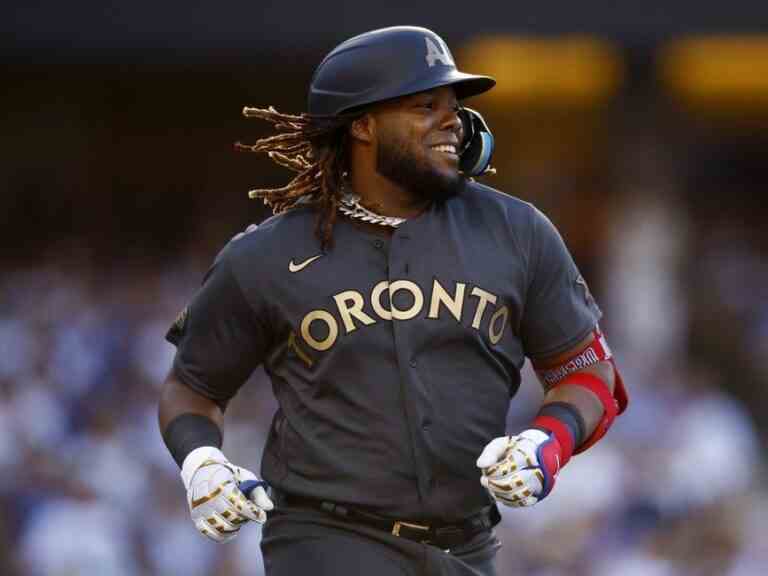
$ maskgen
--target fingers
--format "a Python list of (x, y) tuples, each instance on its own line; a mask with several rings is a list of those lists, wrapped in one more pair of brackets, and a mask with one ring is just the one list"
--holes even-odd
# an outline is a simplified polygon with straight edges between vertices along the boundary
[(272, 510), (274, 505), (265, 491), (266, 484), (258, 479), (252, 471), (230, 464), (222, 454), (219, 459), (207, 458), (198, 467), (181, 474), (187, 489), (187, 500), (194, 525), (200, 533), (216, 542), (225, 542), (235, 537), (242, 525), (251, 521), (263, 524), (267, 518), (267, 511)]
[[(241, 490), (246, 496), (246, 498), (262, 511), (270, 511), (274, 508), (274, 504), (268, 496), (264, 487), (259, 484), (266, 484), (258, 480), (257, 476), (252, 472), (244, 468), (236, 467), (236, 477)], [(252, 488), (254, 484), (258, 487)], [(267, 517), (260, 513), (260, 516)]]
[(199, 478), (188, 495), (190, 510), (194, 524), (200, 533), (217, 542), (225, 542), (235, 537), (242, 524), (252, 521), (262, 524), (267, 520), (266, 510), (275, 507), (261, 486), (252, 492), (253, 501), (246, 497), (235, 482), (236, 475), (230, 475), (228, 479), (218, 484), (211, 481), (215, 478), (222, 479), (217, 470), (208, 470), (208, 478)]
[(494, 498), (507, 505), (514, 506), (529, 506), (537, 503), (543, 488), (543, 476), (539, 470), (524, 470), (517, 473), (501, 478), (489, 478), (485, 476), (481, 480)]
[(511, 443), (507, 449), (504, 458), (499, 462), (493, 465), (483, 469), (483, 474), (491, 478), (503, 478), (520, 471), (537, 467), (538, 463), (535, 453), (525, 449), (525, 447), (517, 443)]
[(237, 487), (233, 487), (231, 491), (226, 496), (226, 501), (230, 512), (241, 518), (243, 522), (248, 521), (253, 521), (262, 524), (266, 521), (266, 512), (262, 509), (254, 502), (248, 499)]
[(486, 446), (481, 454), (478, 458), (476, 464), (480, 468), (487, 468), (497, 463), (504, 455), (509, 444), (510, 438), (506, 436), (502, 437), (499, 437), (493, 440)]
[(504, 505), (512, 507), (529, 507), (538, 503), (539, 499), (533, 495), (525, 496), (518, 494), (512, 494), (510, 495), (497, 497), (497, 500), (503, 503)]
[(200, 533), (212, 540), (218, 543), (224, 543), (234, 538), (239, 530), (239, 527), (234, 526), (227, 522), (219, 515), (215, 514), (207, 518), (200, 518), (195, 521), (195, 526)]
[(504, 494), (509, 494), (519, 492), (529, 492), (534, 495), (539, 494), (543, 488), (543, 474), (538, 470), (524, 470), (518, 473), (514, 474), (507, 477), (496, 479), (486, 477), (487, 487), (494, 492)]
[(490, 442), (483, 451), (477, 461), (477, 465), (482, 469), (481, 483), (493, 498), (506, 505), (515, 507), (530, 506), (538, 502), (544, 486), (544, 478), (536, 454), (536, 442), (523, 436), (497, 438)]
[(251, 501), (255, 503), (259, 508), (266, 511), (270, 511), (274, 509), (274, 504), (268, 496), (264, 488), (260, 486), (251, 492), (249, 497)]
[(258, 479), (256, 475), (248, 469), (237, 466), (232, 466), (238, 484), (243, 483), (249, 481), (257, 481)]

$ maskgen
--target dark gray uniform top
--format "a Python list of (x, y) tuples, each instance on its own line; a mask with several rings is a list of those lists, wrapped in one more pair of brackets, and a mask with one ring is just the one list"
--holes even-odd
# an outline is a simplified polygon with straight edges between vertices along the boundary
[(178, 346), (174, 369), (181, 381), (199, 393), (223, 404), (229, 400), (257, 366), (263, 363), (279, 405), (263, 456), (262, 475), (271, 485), (288, 492), (363, 507), (394, 518), (453, 521), (472, 514), (489, 503), (474, 462), (488, 441), (505, 433), (507, 405), (519, 386), (524, 357), (541, 357), (571, 348), (593, 329), (601, 315), (555, 227), (535, 206), (472, 182), (458, 195), (401, 225), (390, 238), (371, 234), (340, 215), (334, 228), (334, 248), (322, 255), (314, 232), (315, 212), (306, 206), (275, 217), (232, 240), (219, 255), (184, 315), (169, 332), (168, 339)]

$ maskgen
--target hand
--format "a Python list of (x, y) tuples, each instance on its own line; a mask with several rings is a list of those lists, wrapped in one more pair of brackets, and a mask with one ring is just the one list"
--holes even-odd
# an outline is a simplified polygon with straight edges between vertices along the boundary
[(554, 435), (537, 429), (528, 429), (516, 436), (495, 438), (486, 446), (477, 461), (477, 466), (482, 469), (481, 483), (495, 500), (509, 506), (521, 507), (534, 505), (549, 494), (554, 486), (560, 468), (561, 452), (560, 444)]
[(245, 469), (231, 464), (219, 449), (212, 447), (202, 447), (194, 450), (186, 457), (181, 473), (187, 492), (187, 498), (192, 520), (199, 532), (215, 541), (221, 543), (231, 540), (236, 536), (242, 524), (252, 521), (262, 524), (266, 521), (266, 512), (273, 509), (274, 505), (264, 490), (265, 483), (261, 483), (246, 496), (240, 489), (240, 484), (246, 481), (250, 484), (258, 479), (253, 473)]

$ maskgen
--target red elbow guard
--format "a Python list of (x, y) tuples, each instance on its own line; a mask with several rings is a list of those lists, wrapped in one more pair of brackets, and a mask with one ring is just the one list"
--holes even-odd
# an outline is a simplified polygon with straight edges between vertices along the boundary
[[(628, 396), (621, 376), (616, 368), (611, 351), (602, 332), (597, 326), (593, 332), (594, 339), (574, 356), (557, 366), (540, 367), (533, 364), (547, 391), (563, 385), (573, 385), (580, 386), (589, 390), (598, 397), (603, 407), (603, 417), (590, 437), (583, 442), (572, 452), (576, 454), (585, 451), (601, 439), (613, 423), (615, 417), (624, 411), (628, 403)], [(603, 380), (593, 374), (584, 372), (583, 369), (598, 363), (602, 361), (610, 362), (614, 369), (615, 383), (613, 395)]]
[(621, 414), (626, 408), (628, 401), (627, 393), (620, 375), (614, 365), (615, 383), (613, 395), (604, 381), (593, 374), (581, 372), (571, 374), (558, 383), (555, 387), (566, 385), (582, 386), (597, 396), (603, 407), (603, 416), (590, 437), (574, 450), (575, 455), (588, 449), (602, 438), (611, 426), (617, 415)]

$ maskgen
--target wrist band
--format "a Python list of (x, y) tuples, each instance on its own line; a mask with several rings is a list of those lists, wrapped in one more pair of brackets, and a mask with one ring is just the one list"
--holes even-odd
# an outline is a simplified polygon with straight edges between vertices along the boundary
[(572, 405), (564, 402), (552, 402), (544, 405), (533, 423), (533, 427), (541, 429), (554, 434), (561, 446), (561, 467), (567, 463), (575, 450), (580, 446), (585, 436), (586, 426), (582, 416)]
[(558, 419), (568, 427), (572, 435), (575, 448), (578, 448), (585, 438), (586, 426), (583, 417), (574, 406), (566, 402), (551, 402), (544, 405), (539, 412), (539, 416), (549, 416)]
[[(578, 448), (575, 453), (584, 452), (602, 438), (611, 426), (618, 413), (625, 408), (626, 404), (621, 404), (621, 394), (614, 396), (601, 378), (589, 373), (578, 373), (570, 376), (557, 385), (564, 385), (579, 386), (590, 391), (598, 398), (603, 406), (603, 414), (601, 419), (590, 436)], [(617, 371), (616, 376), (616, 391), (623, 390), (623, 385)], [(626, 400), (626, 394), (622, 397)]]
[(162, 434), (165, 444), (177, 464), (181, 468), (187, 455), (195, 449), (204, 446), (212, 446), (218, 448), (222, 447), (222, 434), (218, 425), (209, 418), (200, 414), (186, 413), (173, 419), (164, 430)]

